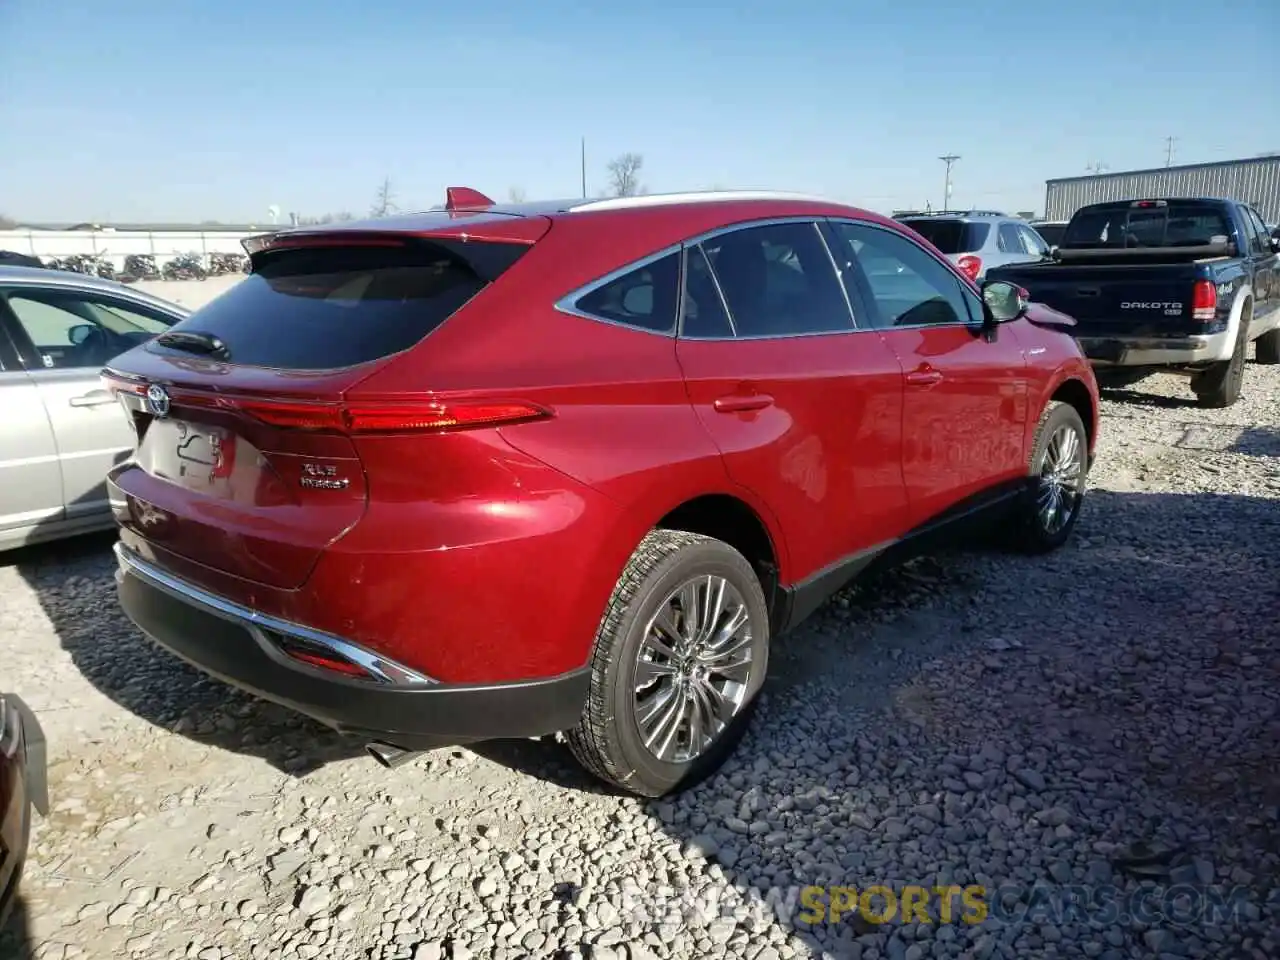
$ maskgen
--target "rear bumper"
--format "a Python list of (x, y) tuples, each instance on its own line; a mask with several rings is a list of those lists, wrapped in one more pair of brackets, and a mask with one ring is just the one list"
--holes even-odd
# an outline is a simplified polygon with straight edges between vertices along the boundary
[(1219, 333), (1170, 337), (1080, 336), (1076, 338), (1086, 356), (1094, 366), (1152, 366), (1202, 363), (1215, 361), (1230, 353), (1229, 333), (1224, 331)]
[[(578, 722), (587, 698), (589, 679), (587, 668), (545, 679), (489, 684), (443, 684), (347, 641), (269, 617), (204, 591), (145, 562), (118, 542), (115, 548), (119, 564), (116, 577), (120, 602), (127, 615), (154, 642), (204, 672), (255, 695), (304, 714), (344, 734), (415, 750), (494, 739), (541, 736), (570, 728)], [(330, 670), (301, 663), (286, 655), (274, 638), (282, 637), (333, 651), (376, 672), (376, 679), (352, 679)]]

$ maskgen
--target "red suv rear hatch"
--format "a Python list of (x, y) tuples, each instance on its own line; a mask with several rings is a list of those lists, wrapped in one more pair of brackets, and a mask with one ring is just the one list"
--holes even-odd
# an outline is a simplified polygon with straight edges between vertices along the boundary
[(250, 242), (254, 272), (162, 336), (115, 359), (103, 375), (130, 414), (138, 439), (133, 457), (110, 475), (117, 518), (125, 531), (174, 556), (263, 585), (292, 589), (304, 583), (323, 549), (352, 528), (366, 511), (367, 481), (352, 437), (366, 433), (427, 429), (463, 418), (509, 417), (510, 411), (346, 402), (346, 393), (397, 354), (417, 344), (511, 266), (550, 227), (547, 219), (441, 213), (434, 228), (390, 232), (342, 229), (320, 233), (289, 233)]

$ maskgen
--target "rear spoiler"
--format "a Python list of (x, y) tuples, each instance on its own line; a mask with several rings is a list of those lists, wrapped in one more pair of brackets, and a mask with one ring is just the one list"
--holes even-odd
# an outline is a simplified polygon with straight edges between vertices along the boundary
[(1238, 256), (1238, 251), (1234, 241), (1227, 241), (1198, 246), (1176, 247), (1092, 247), (1066, 248), (1059, 246), (1054, 249), (1054, 258), (1061, 261), (1143, 259), (1148, 258), (1155, 259), (1175, 257), (1179, 259), (1201, 259)]

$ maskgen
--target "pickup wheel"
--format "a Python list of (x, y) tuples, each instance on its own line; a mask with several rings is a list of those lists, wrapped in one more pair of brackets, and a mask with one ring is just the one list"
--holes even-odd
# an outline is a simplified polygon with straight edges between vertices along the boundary
[(1260, 364), (1280, 364), (1280, 328), (1262, 334), (1255, 342), (1255, 354), (1256, 362)]
[(1060, 547), (1068, 540), (1078, 519), (1085, 493), (1087, 477), (1088, 438), (1082, 419), (1074, 407), (1064, 402), (1052, 401), (1045, 407), (1037, 427), (1029, 463), (1027, 489), (1017, 501), (1013, 534), (1016, 546), (1028, 553), (1045, 553)]
[(1208, 408), (1223, 408), (1231, 406), (1239, 399), (1242, 389), (1249, 341), (1248, 330), (1252, 316), (1252, 304), (1246, 304), (1241, 314), (1237, 336), (1232, 355), (1229, 360), (1216, 363), (1192, 378), (1191, 385), (1200, 406)]
[(681, 531), (653, 530), (640, 543), (620, 577), (599, 628), (592, 655), (590, 693), (579, 725), (567, 733), (568, 745), (581, 764), (593, 774), (633, 794), (656, 798), (694, 785), (719, 768), (744, 733), (767, 670), (770, 638), (767, 605), (758, 577), (746, 559), (732, 547), (713, 538)]

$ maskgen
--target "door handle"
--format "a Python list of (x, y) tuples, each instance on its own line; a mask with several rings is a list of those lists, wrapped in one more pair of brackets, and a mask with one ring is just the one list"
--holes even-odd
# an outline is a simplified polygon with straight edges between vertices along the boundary
[(943, 374), (937, 370), (926, 365), (906, 374), (906, 381), (909, 385), (926, 387), (939, 383), (943, 378)]
[(116, 402), (112, 394), (105, 390), (93, 390), (88, 393), (70, 398), (69, 405), (75, 407), (93, 407), (111, 404)]
[(760, 410), (772, 405), (774, 401), (774, 397), (764, 394), (743, 394), (723, 397), (715, 400), (713, 405), (715, 410), (722, 413), (745, 412)]

